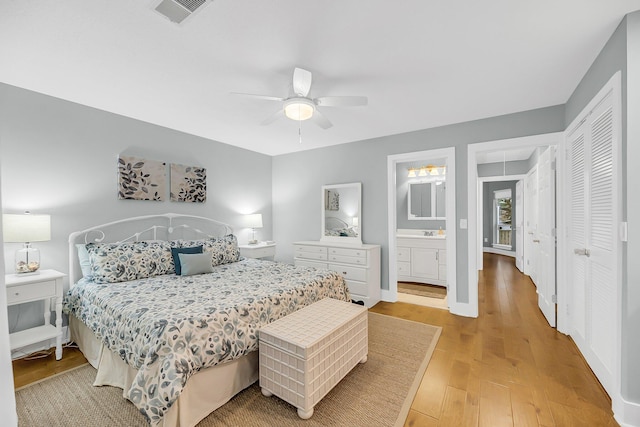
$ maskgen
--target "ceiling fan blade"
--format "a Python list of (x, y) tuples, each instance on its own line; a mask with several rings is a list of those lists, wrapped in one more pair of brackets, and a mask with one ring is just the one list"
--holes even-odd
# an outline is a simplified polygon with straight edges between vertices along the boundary
[(253, 94), (243, 93), (231, 92), (231, 95), (236, 95), (250, 98), (266, 100), (273, 101), (284, 101), (284, 98), (272, 96), (264, 95)]
[(327, 96), (325, 97), (319, 97), (314, 100), (318, 106), (336, 107), (363, 106), (368, 105), (368, 98), (364, 96)]
[(279, 109), (274, 113), (269, 116), (260, 123), (262, 125), (268, 125), (272, 123), (281, 117), (284, 117), (284, 113), (283, 109)]
[(323, 129), (327, 129), (333, 126), (331, 122), (321, 113), (316, 109), (313, 114), (311, 118), (312, 121), (316, 124)]
[(295, 68), (293, 76), (293, 89), (295, 94), (302, 97), (307, 97), (311, 87), (312, 79), (312, 73), (306, 70), (299, 68)]

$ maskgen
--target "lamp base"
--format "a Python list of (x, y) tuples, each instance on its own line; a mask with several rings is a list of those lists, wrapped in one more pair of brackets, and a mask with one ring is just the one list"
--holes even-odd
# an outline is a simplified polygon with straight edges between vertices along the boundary
[(17, 272), (16, 271), (15, 276), (20, 277), (36, 275), (38, 275), (40, 274), (40, 270), (35, 270), (37, 271), (25, 272)]
[(16, 251), (15, 258), (15, 270), (16, 274), (27, 274), (35, 272), (39, 269), (40, 265), (40, 251), (36, 248), (31, 247), (30, 243), (25, 243), (23, 248)]

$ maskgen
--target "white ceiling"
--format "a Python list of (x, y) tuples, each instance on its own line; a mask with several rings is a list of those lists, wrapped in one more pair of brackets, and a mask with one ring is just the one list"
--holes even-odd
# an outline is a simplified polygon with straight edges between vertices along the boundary
[[(271, 155), (286, 153), (383, 136), (565, 103), (586, 71), (626, 13), (640, 9), (640, 0), (542, 0), (534, 1), (488, 0), (429, 1), (349, 0), (216, 0), (180, 26), (173, 24), (152, 10), (156, 0), (27, 0), (1, 0), (0, 5), (0, 81), (53, 96)], [(266, 127), (259, 123), (279, 108), (277, 103), (232, 96), (230, 91), (285, 96), (291, 93), (291, 77), (294, 66), (311, 70), (314, 78), (310, 96), (368, 95), (370, 105), (363, 107), (321, 109), (334, 126), (326, 131), (308, 122), (302, 122), (302, 143), (298, 143), (298, 123), (284, 118)]]

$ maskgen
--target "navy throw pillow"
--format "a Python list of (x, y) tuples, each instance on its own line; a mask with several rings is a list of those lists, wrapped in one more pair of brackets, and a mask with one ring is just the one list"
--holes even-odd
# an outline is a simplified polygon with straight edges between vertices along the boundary
[(172, 255), (174, 262), (175, 267), (175, 271), (177, 275), (181, 275), (181, 266), (179, 257), (178, 253), (189, 254), (199, 254), (203, 253), (203, 246), (194, 246), (196, 247), (172, 248), (171, 249)]

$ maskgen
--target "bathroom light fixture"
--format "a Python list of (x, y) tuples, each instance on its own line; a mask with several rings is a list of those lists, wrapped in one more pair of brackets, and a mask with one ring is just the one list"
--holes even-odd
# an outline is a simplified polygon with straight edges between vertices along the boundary
[(302, 121), (312, 118), (315, 108), (312, 101), (308, 99), (299, 97), (295, 97), (290, 99), (285, 102), (284, 111), (285, 115), (290, 119), (298, 121)]
[(408, 173), (407, 177), (412, 178), (421, 177), (436, 176), (440, 176), (440, 175), (444, 176), (446, 173), (446, 166), (438, 166), (429, 164), (429, 165), (419, 167), (419, 168), (412, 167), (408, 169)]
[(39, 249), (31, 247), (31, 242), (51, 241), (50, 219), (49, 215), (32, 215), (28, 211), (23, 214), (3, 214), (3, 234), (5, 243), (23, 243), (24, 247), (16, 251), (15, 258), (15, 272), (18, 274), (36, 273), (40, 266), (40, 253)]

